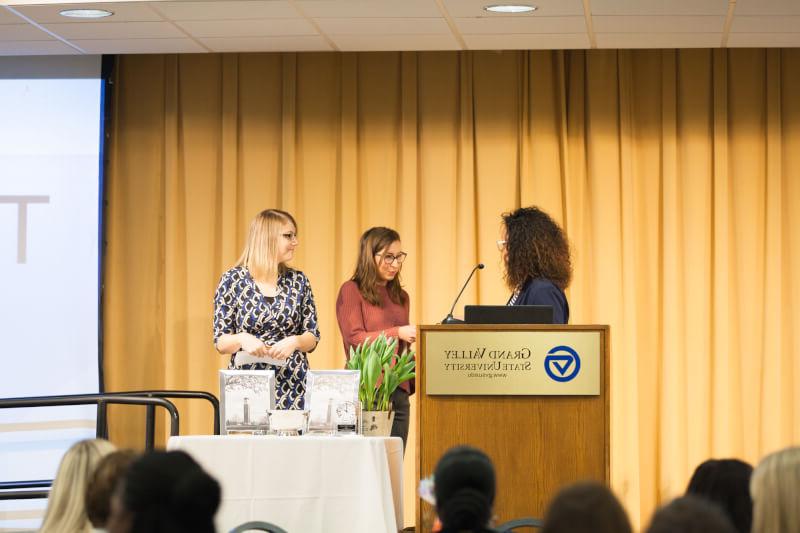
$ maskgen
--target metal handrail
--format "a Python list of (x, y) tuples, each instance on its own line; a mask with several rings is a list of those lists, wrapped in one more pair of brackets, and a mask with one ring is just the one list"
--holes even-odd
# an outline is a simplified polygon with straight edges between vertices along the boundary
[(5, 500), (13, 500), (36, 499), (48, 499), (50, 491), (48, 490), (21, 490), (17, 491), (0, 492), (0, 501)]
[[(170, 436), (179, 436), (179, 415), (176, 406), (167, 399), (156, 397), (129, 395), (122, 393), (112, 393), (110, 394), (87, 394), (20, 398), (0, 398), (0, 409), (11, 408), (50, 407), (73, 405), (97, 405), (98, 409), (96, 431), (97, 438), (107, 438), (108, 434), (107, 417), (107, 404), (143, 405), (154, 410), (156, 406), (164, 407), (170, 415)], [(48, 497), (50, 491), (44, 490), (13, 490), (47, 486), (53, 482), (38, 480), (34, 481), (5, 482), (1, 488), (6, 490), (0, 491), (0, 500), (19, 499), (39, 499)], [(146, 450), (152, 450), (152, 443), (146, 442)]]
[(49, 494), (49, 490), (52, 484), (52, 480), (32, 480), (28, 481), (0, 482), (0, 500), (21, 499), (40, 499), (47, 498)]
[(179, 432), (179, 415), (176, 406), (168, 400), (163, 398), (129, 395), (122, 393), (100, 394), (88, 394), (17, 398), (0, 398), (0, 409), (9, 408), (20, 408), (94, 404), (98, 406), (97, 424), (96, 433), (97, 438), (107, 438), (108, 434), (106, 408), (108, 404), (123, 404), (132, 405), (159, 406), (165, 408), (170, 416), (170, 436), (177, 436)]
[(28, 481), (0, 482), (0, 490), (17, 489), (27, 489), (44, 488), (48, 488), (52, 485), (52, 480), (30, 480)]
[[(214, 435), (220, 435), (219, 399), (214, 395), (205, 391), (160, 390), (142, 390), (137, 391), (111, 392), (92, 394), (0, 399), (0, 408), (15, 408), (94, 404), (98, 406), (96, 433), (97, 438), (108, 438), (107, 404), (123, 404), (144, 405), (146, 409), (146, 422), (145, 451), (154, 449), (155, 433), (155, 408), (159, 406), (164, 407), (170, 415), (170, 436), (179, 435), (179, 416), (177, 408), (169, 398), (202, 399), (207, 400), (212, 406), (214, 417)], [(53, 480), (29, 480), (31, 481), (0, 482), (0, 500), (17, 499), (32, 499), (47, 498), (50, 490), (34, 490), (38, 489), (49, 489)]]
[[(179, 398), (190, 399), (204, 399), (211, 403), (214, 415), (214, 434), (219, 436), (220, 432), (219, 399), (214, 395), (205, 391), (160, 390), (144, 390), (142, 391), (110, 392), (105, 394), (112, 395), (122, 395), (152, 397), (168, 399), (170, 398), (175, 399)], [(154, 448), (155, 420), (155, 407), (148, 405), (146, 415), (146, 433), (145, 437), (146, 445), (150, 449)]]

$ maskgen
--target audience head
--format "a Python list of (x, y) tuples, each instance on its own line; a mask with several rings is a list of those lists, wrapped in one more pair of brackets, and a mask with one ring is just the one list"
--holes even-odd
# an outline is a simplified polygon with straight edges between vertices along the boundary
[(102, 458), (116, 449), (109, 441), (98, 439), (78, 441), (67, 450), (61, 461), (49, 495), (47, 507), (40, 532), (47, 533), (53, 532), (58, 533), (66, 531), (75, 532), (87, 532), (92, 529), (86, 513), (85, 500), (86, 488), (93, 471)]
[(722, 459), (720, 460), (708, 460), (698, 466), (693, 475), (687, 488), (687, 494), (705, 498), (715, 503), (726, 512), (739, 533), (750, 533), (752, 518), (752, 502), (749, 489), (750, 481), (753, 470), (752, 466), (742, 461), (735, 459)]
[(385, 284), (392, 301), (396, 303), (404, 303), (400, 279), (400, 273), (403, 262), (407, 255), (402, 249), (400, 237), (397, 231), (386, 227), (373, 227), (366, 231), (361, 237), (359, 245), (359, 255), (355, 271), (351, 280), (356, 282), (363, 297), (372, 304), (378, 306), (382, 305), (382, 301), (376, 286)]
[(736, 533), (736, 530), (730, 520), (720, 507), (706, 499), (695, 496), (685, 496), (676, 499), (656, 511), (646, 533)]
[(631, 533), (631, 526), (624, 508), (608, 488), (598, 483), (590, 482), (582, 482), (567, 487), (561, 490), (550, 503), (544, 519), (543, 533)]
[(454, 531), (483, 531), (487, 528), (492, 515), (496, 484), (493, 464), (487, 455), (478, 449), (467, 446), (459, 446), (449, 450), (442, 456), (437, 464), (434, 475), (434, 490), (437, 512), (445, 532)]
[(800, 447), (791, 447), (769, 455), (758, 464), (752, 475), (750, 489), (753, 500), (753, 533), (800, 533), (800, 512), (797, 507), (800, 502)]
[(237, 265), (247, 267), (253, 277), (257, 279), (269, 278), (286, 270), (286, 264), (294, 257), (294, 250), (298, 243), (297, 237), (298, 227), (294, 218), (287, 212), (275, 209), (268, 209), (259, 213), (251, 222), (245, 246)]
[(131, 463), (126, 474), (118, 485), (112, 498), (111, 513), (107, 526), (109, 533), (211, 533), (215, 531), (213, 518), (220, 503), (221, 491), (218, 482), (209, 475), (186, 453), (179, 451), (166, 452), (158, 451), (142, 455)]
[(88, 483), (86, 493), (86, 512), (89, 520), (94, 528), (105, 528), (109, 518), (111, 497), (119, 481), (125, 474), (132, 461), (137, 457), (136, 453), (130, 450), (122, 450), (110, 453), (101, 459), (97, 465)]
[(525, 207), (503, 215), (503, 227), (502, 238), (505, 242), (501, 249), (505, 266), (505, 279), (509, 288), (514, 290), (520, 287), (529, 279), (546, 278), (562, 289), (569, 285), (572, 275), (572, 268), (568, 241), (562, 229), (548, 214), (536, 207)]

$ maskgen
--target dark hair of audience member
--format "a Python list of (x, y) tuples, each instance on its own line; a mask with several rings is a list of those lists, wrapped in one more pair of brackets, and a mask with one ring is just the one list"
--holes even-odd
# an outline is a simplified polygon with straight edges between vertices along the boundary
[(492, 515), (496, 483), (493, 464), (487, 455), (478, 449), (467, 446), (460, 446), (449, 449), (439, 460), (434, 473), (434, 489), (437, 512), (443, 527), (441, 532), (486, 532)]
[(94, 528), (104, 528), (109, 518), (111, 497), (114, 492), (116, 486), (125, 474), (129, 466), (137, 456), (136, 452), (129, 450), (121, 450), (110, 453), (100, 460), (88, 482), (86, 490), (86, 515)]
[[(117, 530), (132, 533), (211, 533), (215, 531), (214, 516), (220, 504), (221, 490), (217, 481), (208, 474), (186, 453), (179, 451), (156, 451), (143, 455), (131, 464), (118, 490), (121, 500), (121, 513), (128, 515), (123, 521), (130, 525)], [(119, 520), (112, 516), (115, 528)]]
[(615, 496), (607, 487), (595, 482), (580, 482), (567, 487), (561, 490), (550, 503), (546, 512), (542, 532), (547, 533), (631, 533), (632, 529), (625, 510)]
[(747, 463), (736, 459), (707, 460), (697, 467), (687, 487), (687, 494), (703, 497), (719, 505), (729, 517), (739, 533), (749, 533), (751, 529), (753, 505), (749, 488), (753, 467)]
[(656, 511), (646, 532), (647, 533), (736, 533), (736, 530), (729, 518), (719, 506), (703, 498), (696, 496), (685, 496), (676, 499)]

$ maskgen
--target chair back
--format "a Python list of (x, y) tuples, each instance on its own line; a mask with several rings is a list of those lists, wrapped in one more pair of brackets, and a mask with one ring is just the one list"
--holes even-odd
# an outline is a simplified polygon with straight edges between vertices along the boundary
[(495, 528), (496, 533), (507, 533), (524, 528), (541, 528), (543, 524), (542, 520), (530, 517), (524, 517), (517, 519), (511, 520), (500, 525)]
[(230, 533), (243, 533), (249, 531), (261, 531), (271, 533), (287, 533), (285, 530), (278, 526), (264, 521), (249, 521), (238, 526), (231, 530)]

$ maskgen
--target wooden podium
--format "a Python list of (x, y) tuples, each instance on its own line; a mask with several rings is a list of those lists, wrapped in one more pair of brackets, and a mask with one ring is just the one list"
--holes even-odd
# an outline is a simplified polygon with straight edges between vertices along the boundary
[[(562, 486), (580, 480), (593, 480), (609, 484), (609, 465), (608, 326), (532, 325), (458, 325), (420, 326), (417, 361), (416, 398), (417, 441), (416, 481), (431, 475), (440, 456), (451, 446), (466, 444), (483, 449), (493, 460), (497, 477), (497, 493), (494, 510), (498, 523), (521, 517), (542, 517), (549, 501)], [(597, 394), (564, 395), (562, 370), (579, 371), (569, 365), (569, 355), (550, 361), (550, 355), (558, 347), (577, 354), (568, 347), (585, 338), (596, 344), (596, 353), (591, 349), (593, 361), (577, 359), (578, 369), (582, 372), (594, 365)], [(429, 531), (435, 509), (428, 503), (417, 498), (416, 521), (418, 531)], [(495, 368), (525, 368), (510, 386), (511, 394), (498, 393), (497, 387), (511, 376)], [(466, 382), (470, 388), (466, 393), (441, 392), (445, 389), (462, 390)], [(448, 384), (451, 374), (461, 383)], [(495, 388), (488, 393), (482, 391), (484, 387)], [(488, 358), (493, 349), (495, 359)], [(531, 379), (540, 381), (529, 385)]]

